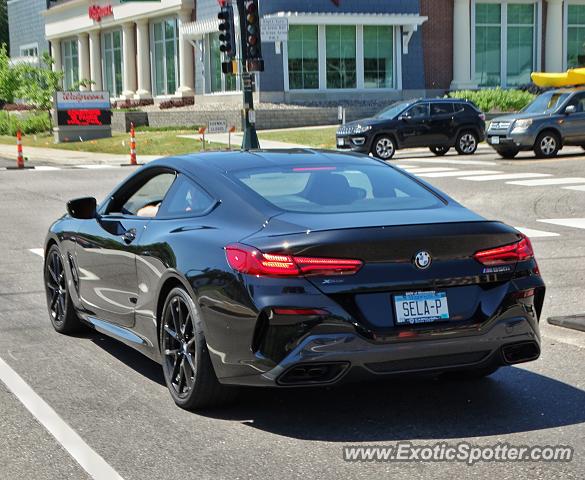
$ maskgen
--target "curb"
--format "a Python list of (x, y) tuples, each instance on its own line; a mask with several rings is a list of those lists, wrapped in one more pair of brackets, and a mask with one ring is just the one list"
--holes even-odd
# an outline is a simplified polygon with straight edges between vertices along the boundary
[(578, 314), (576, 315), (563, 316), (555, 317), (550, 317), (546, 320), (549, 324), (578, 331), (585, 332), (585, 314)]

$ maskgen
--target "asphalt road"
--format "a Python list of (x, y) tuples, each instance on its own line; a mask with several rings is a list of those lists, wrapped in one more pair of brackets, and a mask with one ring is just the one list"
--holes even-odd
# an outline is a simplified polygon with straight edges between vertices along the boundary
[[(427, 153), (401, 153), (395, 163), (410, 168), (461, 202), (487, 217), (499, 219), (526, 230), (532, 239), (548, 289), (542, 322), (543, 354), (537, 362), (503, 369), (487, 380), (465, 383), (428, 380), (405, 380), (321, 390), (246, 390), (237, 404), (220, 410), (196, 414), (176, 408), (165, 388), (160, 367), (132, 350), (101, 335), (89, 332), (76, 338), (54, 334), (48, 319), (43, 290), (41, 257), (30, 251), (41, 247), (48, 224), (63, 213), (66, 199), (83, 195), (102, 197), (129, 172), (122, 168), (91, 170), (75, 169), (24, 171), (0, 171), (0, 273), (0, 357), (57, 415), (61, 422), (85, 441), (85, 446), (125, 479), (340, 478), (484, 478), (515, 479), (582, 478), (585, 467), (585, 334), (545, 324), (547, 316), (585, 313), (585, 191), (564, 188), (585, 184), (585, 158), (576, 153), (545, 161), (524, 156), (514, 161), (503, 161), (485, 153), (466, 158), (451, 154), (439, 159)], [(91, 478), (57, 439), (24, 406), (20, 399), (0, 380), (0, 479), (78, 479)], [(576, 451), (570, 463), (523, 462), (519, 463), (481, 463), (471, 466), (458, 463), (344, 463), (341, 450), (345, 445), (383, 446), (405, 441), (421, 444), (470, 442), (481, 446), (504, 442), (516, 445), (572, 445)], [(479, 181), (460, 179), (503, 174), (516, 176)], [(533, 180), (550, 180), (551, 185), (508, 184)]]

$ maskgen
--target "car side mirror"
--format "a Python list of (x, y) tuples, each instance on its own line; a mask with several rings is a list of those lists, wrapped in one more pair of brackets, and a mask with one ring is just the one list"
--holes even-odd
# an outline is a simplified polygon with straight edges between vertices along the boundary
[(69, 215), (73, 218), (78, 219), (92, 219), (97, 217), (97, 200), (93, 197), (84, 197), (71, 200), (67, 203), (67, 211)]
[(412, 118), (413, 117), (408, 114), (404, 114), (399, 117), (399, 120), (406, 122), (412, 119)]
[(570, 105), (565, 108), (565, 114), (568, 115), (576, 113), (577, 110), (575, 105)]

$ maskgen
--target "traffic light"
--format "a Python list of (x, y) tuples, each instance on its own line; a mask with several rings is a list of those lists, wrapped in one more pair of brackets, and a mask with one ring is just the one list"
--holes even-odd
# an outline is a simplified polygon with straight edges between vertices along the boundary
[(235, 35), (234, 12), (232, 5), (224, 5), (218, 14), (220, 35), (219, 34), (220, 46), (220, 50), (224, 55), (230, 59), (236, 58), (236, 40)]
[(249, 72), (260, 71), (264, 71), (264, 63), (262, 58), (261, 41), (260, 20), (258, 4), (258, 0), (247, 0), (244, 2), (245, 10), (245, 25), (246, 37), (244, 42), (246, 51), (247, 69)]

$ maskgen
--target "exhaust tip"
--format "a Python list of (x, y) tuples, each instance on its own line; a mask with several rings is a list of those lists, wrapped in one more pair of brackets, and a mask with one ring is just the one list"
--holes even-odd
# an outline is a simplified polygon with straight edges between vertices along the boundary
[(349, 363), (343, 362), (337, 363), (325, 363), (305, 364), (294, 366), (287, 370), (278, 378), (277, 383), (281, 385), (309, 385), (333, 383), (341, 377), (349, 367)]
[(506, 345), (502, 347), (502, 355), (505, 362), (510, 365), (536, 360), (540, 355), (540, 348), (536, 342), (532, 341), (527, 341), (518, 343)]

